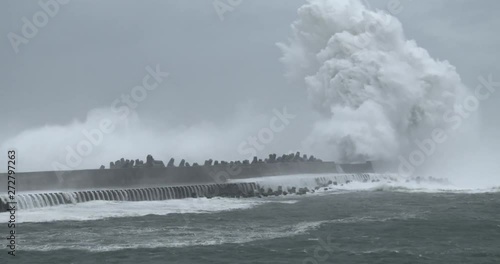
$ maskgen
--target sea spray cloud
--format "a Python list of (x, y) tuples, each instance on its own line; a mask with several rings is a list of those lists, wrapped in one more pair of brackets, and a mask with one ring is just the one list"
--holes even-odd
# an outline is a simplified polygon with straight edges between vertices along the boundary
[(419, 47), (415, 41), (406, 39), (401, 24), (398, 19), (383, 11), (373, 11), (368, 9), (358, 0), (311, 0), (298, 10), (299, 19), (292, 24), (292, 34), (287, 43), (277, 43), (283, 53), (281, 60), (286, 67), (286, 76), (295, 82), (305, 85), (312, 106), (323, 118), (315, 124), (310, 135), (305, 142), (312, 150), (326, 158), (332, 158), (339, 161), (360, 161), (370, 159), (382, 159), (393, 160), (400, 154), (410, 151), (416, 139), (427, 136), (437, 127), (447, 129), (451, 125), (442, 119), (446, 112), (454, 109), (456, 103), (466, 95), (467, 91), (454, 67), (446, 61), (439, 61), (432, 58), (425, 49)]
[[(18, 171), (29, 171), (54, 170), (53, 163), (58, 162), (67, 166), (77, 164), (70, 169), (97, 169), (101, 164), (107, 167), (110, 161), (114, 161), (122, 157), (130, 159), (145, 159), (146, 155), (151, 154), (157, 159), (167, 161), (173, 156), (176, 160), (185, 159), (191, 162), (201, 162), (206, 159), (230, 160), (246, 158), (236, 151), (237, 146), (249, 135), (250, 131), (258, 131), (269, 124), (270, 115), (257, 115), (251, 106), (244, 105), (239, 107), (232, 118), (226, 122), (216, 124), (210, 121), (206, 121), (193, 124), (178, 124), (174, 125), (167, 119), (158, 121), (162, 126), (153, 126), (145, 121), (132, 109), (126, 119), (121, 118), (121, 113), (114, 112), (109, 108), (102, 108), (90, 110), (84, 121), (75, 120), (67, 124), (48, 125), (27, 130), (13, 137), (0, 142), (0, 149), (6, 150), (13, 146), (16, 148), (19, 158)], [(96, 144), (92, 144), (92, 150), (89, 155), (80, 155), (82, 160), (75, 164), (64, 163), (68, 155), (68, 147), (78, 154), (80, 142), (94, 140), (90, 132), (100, 128), (103, 120), (113, 125), (111, 133), (104, 131)]]

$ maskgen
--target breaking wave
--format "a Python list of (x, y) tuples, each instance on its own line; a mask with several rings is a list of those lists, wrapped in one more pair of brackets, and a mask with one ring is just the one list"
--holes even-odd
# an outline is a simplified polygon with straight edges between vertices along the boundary
[(283, 53), (281, 60), (286, 68), (286, 75), (292, 80), (300, 83), (306, 87), (311, 105), (323, 118), (314, 125), (305, 143), (313, 152), (337, 161), (396, 160), (398, 156), (409, 152), (415, 141), (423, 137), (429, 137), (435, 128), (448, 129), (451, 125), (445, 118), (446, 112), (455, 110), (455, 105), (467, 94), (467, 90), (453, 66), (448, 62), (434, 59), (414, 41), (406, 38), (401, 23), (393, 16), (383, 11), (374, 11), (367, 9), (359, 0), (310, 0), (298, 10), (299, 19), (291, 25), (292, 34), (288, 42), (278, 44)]

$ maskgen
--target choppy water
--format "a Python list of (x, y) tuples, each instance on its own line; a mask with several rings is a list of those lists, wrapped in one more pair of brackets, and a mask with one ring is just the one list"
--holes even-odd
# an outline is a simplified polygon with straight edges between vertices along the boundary
[[(432, 189), (413, 186), (400, 187), (359, 183), (346, 189), (339, 189), (302, 196), (289, 196), (262, 198), (232, 199), (226, 198), (173, 200), (148, 202), (106, 202), (102, 201), (16, 212), (19, 223), (16, 230), (18, 246), (17, 257), (10, 257), (5, 247), (0, 254), (0, 263), (256, 263), (480, 263), (500, 263), (500, 194), (497, 189), (469, 191)], [(6, 224), (2, 224), (0, 229), (2, 236), (7, 236)], [(0, 221), (6, 223), (7, 214), (1, 213)]]

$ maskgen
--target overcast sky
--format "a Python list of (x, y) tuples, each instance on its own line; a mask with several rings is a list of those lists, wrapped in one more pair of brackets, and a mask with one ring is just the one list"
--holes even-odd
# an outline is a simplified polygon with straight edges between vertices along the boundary
[[(161, 69), (170, 73), (169, 79), (136, 109), (141, 119), (157, 122), (167, 119), (177, 124), (191, 124), (206, 120), (218, 123), (227, 122), (241, 107), (250, 107), (257, 113), (269, 114), (275, 108), (286, 106), (299, 116), (292, 137), (298, 139), (306, 135), (315, 117), (308, 103), (305, 88), (289, 82), (283, 77), (284, 69), (279, 60), (281, 53), (275, 44), (286, 40), (290, 33), (290, 25), (297, 17), (297, 9), (306, 1), (298, 0), (244, 0), (230, 12), (224, 13), (222, 21), (214, 8), (212, 0), (154, 0), (142, 1), (120, 0), (72, 0), (63, 6), (29, 42), (20, 45), (16, 54), (8, 38), (9, 31), (20, 35), (24, 16), (29, 19), (42, 9), (37, 1), (6, 0), (0, 2), (0, 142), (25, 130), (51, 124), (66, 124), (75, 119), (83, 120), (91, 109), (110, 106), (111, 102), (138, 85), (146, 74), (146, 66), (159, 64)], [(414, 39), (434, 57), (455, 65), (465, 84), (470, 87), (478, 85), (478, 76), (492, 74), (494, 80), (500, 80), (499, 52), (500, 2), (495, 0), (439, 0), (417, 1), (401, 0), (403, 11), (397, 15), (403, 25), (407, 38)], [(496, 136), (500, 131), (500, 92), (481, 105), (480, 115), (484, 133)], [(387, 9), (388, 0), (369, 1), (372, 8)]]

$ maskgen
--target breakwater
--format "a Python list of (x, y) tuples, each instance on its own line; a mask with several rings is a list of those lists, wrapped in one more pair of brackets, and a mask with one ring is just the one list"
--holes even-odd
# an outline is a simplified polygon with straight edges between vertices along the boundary
[[(193, 164), (192, 166), (183, 161), (176, 167), (172, 158), (166, 167), (163, 162), (154, 160), (149, 154), (146, 164), (140, 161), (134, 162), (122, 159), (110, 164), (110, 169), (101, 168), (93, 170), (52, 171), (16, 173), (16, 194), (12, 196), (7, 195), (7, 174), (0, 174), (0, 212), (8, 209), (9, 203), (17, 205), (16, 209), (26, 209), (86, 202), (98, 200), (113, 201), (148, 201), (178, 199), (194, 197), (249, 197), (275, 195), (304, 194), (317, 188), (323, 187), (334, 184), (347, 184), (352, 181), (359, 181), (378, 180), (373, 178), (373, 168), (371, 162), (355, 164), (338, 164), (334, 162), (324, 162), (313, 157), (302, 156), (298, 153), (278, 157), (274, 154), (269, 155), (269, 159), (259, 160), (255, 157), (251, 163), (248, 161), (222, 162), (207, 160), (204, 165)], [(286, 184), (288, 176), (277, 180), (283, 184), (267, 185), (257, 179), (286, 175), (301, 175), (315, 184), (306, 186), (301, 183), (289, 186)], [(319, 174), (327, 174), (331, 175), (330, 179), (315, 177)]]
[[(37, 192), (61, 190), (78, 190), (143, 187), (187, 185), (221, 183), (231, 179), (240, 179), (269, 176), (301, 174), (336, 173), (373, 173), (371, 162), (356, 164), (339, 164), (332, 162), (279, 162), (275, 163), (244, 164), (232, 165), (226, 164), (183, 167), (154, 167), (86, 170), (33, 172), (16, 173), (16, 192)], [(0, 194), (7, 191), (7, 174), (0, 174)]]
[[(221, 197), (243, 198), (254, 197), (286, 195), (302, 195), (310, 192), (314, 192), (322, 188), (328, 189), (336, 185), (343, 185), (355, 182), (376, 182), (382, 180), (397, 181), (397, 179), (389, 175), (373, 174), (329, 174), (331, 175), (317, 177), (309, 175), (302, 176), (305, 181), (300, 182), (293, 182), (287, 181), (287, 177), (283, 177), (281, 183), (261, 181), (259, 182), (239, 182), (219, 184), (202, 184), (159, 187), (147, 187), (139, 188), (87, 190), (76, 191), (56, 192), (21, 193), (16, 195), (15, 201), (17, 206), (17, 210), (29, 209), (54, 206), (75, 204), (100, 200), (105, 201), (156, 201), (178, 199), (206, 197), (206, 198)], [(0, 195), (0, 211), (5, 211), (9, 200), (7, 195)]]

